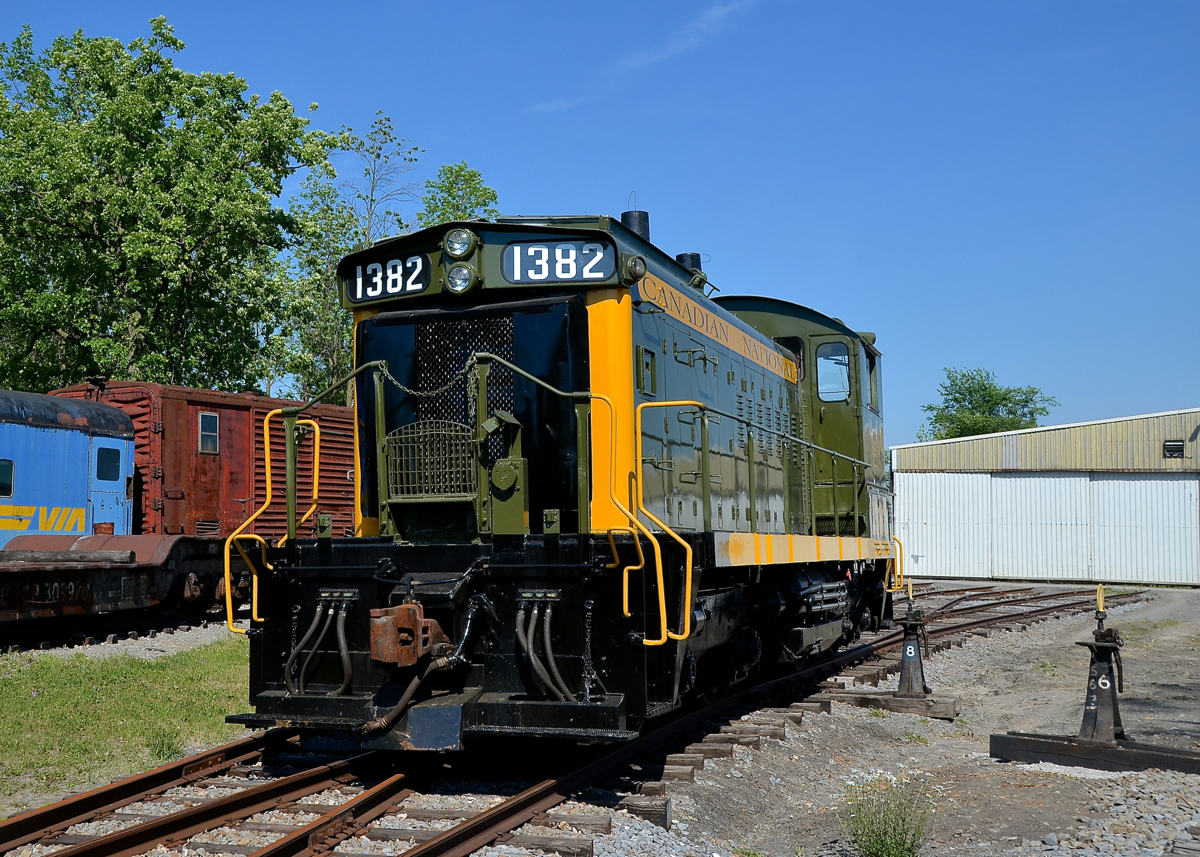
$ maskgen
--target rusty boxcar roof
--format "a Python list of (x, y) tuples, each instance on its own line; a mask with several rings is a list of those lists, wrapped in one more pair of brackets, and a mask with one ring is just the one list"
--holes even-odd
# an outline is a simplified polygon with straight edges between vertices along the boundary
[(56, 396), (7, 390), (0, 390), (0, 423), (20, 424), (44, 428), (75, 430), (87, 433), (127, 438), (134, 437), (134, 427), (132, 419), (120, 409), (97, 402), (61, 398)]
[[(224, 405), (235, 407), (289, 407), (298, 404), (295, 400), (265, 396), (250, 392), (234, 393), (139, 381), (121, 381), (112, 380), (99, 383), (90, 383), (73, 385), (52, 391), (51, 397), (64, 397), (78, 400), (93, 397), (99, 400), (103, 391), (114, 392), (143, 390), (154, 399), (178, 399), (200, 404)], [(322, 404), (313, 407), (317, 409), (342, 406)]]

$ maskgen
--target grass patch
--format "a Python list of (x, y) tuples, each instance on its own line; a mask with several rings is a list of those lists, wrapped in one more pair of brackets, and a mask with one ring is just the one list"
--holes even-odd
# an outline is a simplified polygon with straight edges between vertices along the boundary
[(882, 719), (890, 716), (890, 712), (880, 708), (870, 708), (868, 711), (871, 717)]
[(738, 847), (740, 848), (735, 848), (733, 853), (739, 857), (766, 857), (764, 853)]
[(1043, 675), (1050, 677), (1056, 676), (1057, 670), (1057, 665), (1049, 661), (1036, 664), (1034, 668)]
[(844, 801), (837, 806), (838, 816), (844, 830), (864, 857), (916, 857), (932, 832), (936, 806), (928, 783), (914, 776), (895, 778), (884, 776), (848, 783)]
[(68, 788), (142, 770), (182, 756), (187, 745), (222, 743), (245, 730), (223, 723), (225, 715), (245, 709), (248, 680), (247, 646), (242, 637), (232, 638), (156, 660), (137, 659), (127, 655), (93, 659), (81, 654), (68, 658), (27, 654), (0, 657), (0, 794), (12, 794), (24, 784), (49, 789)]
[(929, 740), (925, 736), (911, 730), (906, 730), (902, 737), (911, 742), (923, 745), (929, 745)]
[(1153, 648), (1160, 632), (1182, 625), (1182, 621), (1171, 619), (1162, 620), (1143, 620), (1117, 625), (1121, 638), (1126, 644), (1140, 648), (1149, 649)]

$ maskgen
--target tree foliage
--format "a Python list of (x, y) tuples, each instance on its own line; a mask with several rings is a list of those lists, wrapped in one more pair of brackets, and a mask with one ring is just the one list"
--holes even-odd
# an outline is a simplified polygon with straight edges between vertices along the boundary
[(426, 191), (422, 198), (423, 208), (417, 215), (417, 220), (422, 228), (450, 221), (464, 221), (483, 217), (491, 219), (499, 216), (499, 211), (495, 206), (498, 200), (497, 192), (483, 183), (482, 174), (463, 161), (457, 164), (445, 164), (439, 170), (435, 179), (425, 180)]
[(291, 217), (274, 203), (292, 170), (323, 163), (330, 138), (313, 130), (280, 92), (264, 99), (248, 94), (245, 81), (231, 74), (189, 73), (176, 68), (170, 56), (185, 48), (163, 17), (150, 22), (150, 35), (126, 45), (112, 38), (59, 37), (42, 54), (35, 53), (30, 28), (0, 47), (0, 386), (45, 390), (96, 375), (230, 389), (252, 386), (269, 339), (278, 328), (279, 283), (273, 272), (276, 258), (294, 227)]
[(340, 259), (357, 247), (367, 246), (392, 232), (408, 230), (403, 214), (394, 207), (416, 199), (416, 183), (405, 180), (422, 150), (396, 135), (391, 119), (379, 112), (366, 137), (358, 137), (347, 127), (336, 137), (337, 154), (355, 159), (362, 172), (350, 171), (351, 178), (339, 182), (336, 171), (329, 165), (317, 166), (303, 179), (299, 196), (292, 199), (288, 210), (295, 225), (295, 239), (282, 259), (277, 286), (285, 298), (285, 321), (271, 343), (269, 370), (289, 380), (292, 394), (308, 400), (351, 370), (353, 317), (340, 306), (336, 268)]
[[(379, 111), (366, 134), (315, 132), (278, 91), (265, 99), (248, 94), (245, 81), (231, 74), (184, 73), (172, 61), (185, 47), (164, 18), (155, 18), (148, 35), (126, 45), (112, 38), (60, 37), (38, 54), (29, 27), (0, 49), (0, 386), (43, 391), (97, 376), (228, 389), (257, 389), (307, 398), (350, 370), (352, 318), (339, 304), (336, 265), (350, 251), (411, 227), (400, 209), (421, 199), (420, 225), (495, 215), (497, 195), (467, 163), (443, 166), (420, 198), (409, 177), (422, 150), (396, 133), (390, 118)], [(297, 195), (283, 208), (278, 201), (285, 178), (307, 169)], [(331, 152), (353, 163), (340, 179), (330, 162)]]
[(344, 129), (339, 148), (355, 156), (362, 166), (361, 176), (341, 183), (343, 198), (351, 207), (356, 218), (359, 242), (368, 247), (381, 238), (393, 233), (408, 231), (409, 227), (401, 213), (391, 207), (417, 200), (417, 182), (404, 179), (415, 167), (418, 157), (423, 151), (408, 140), (396, 136), (390, 117), (379, 111), (367, 135), (361, 138), (354, 135), (352, 129)]
[(946, 380), (937, 388), (942, 401), (925, 405), (921, 408), (928, 415), (928, 426), (923, 426), (918, 433), (918, 440), (946, 439), (1037, 427), (1039, 417), (1047, 416), (1058, 403), (1054, 397), (1044, 395), (1039, 387), (1007, 387), (997, 384), (994, 373), (984, 369), (958, 369), (946, 367)]

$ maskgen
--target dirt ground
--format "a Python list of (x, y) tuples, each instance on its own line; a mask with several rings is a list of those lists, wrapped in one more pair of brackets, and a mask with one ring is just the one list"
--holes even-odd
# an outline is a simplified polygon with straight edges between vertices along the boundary
[[(810, 717), (786, 742), (770, 742), (733, 760), (712, 760), (695, 784), (673, 787), (679, 831), (695, 842), (729, 854), (737, 849), (772, 855), (852, 854), (833, 809), (849, 779), (880, 770), (893, 774), (917, 771), (935, 788), (938, 808), (933, 838), (924, 855), (999, 854), (1027, 845), (1041, 848), (1047, 834), (1062, 841), (1099, 822), (1091, 817), (1106, 809), (1097, 792), (1127, 782), (1136, 790), (1136, 775), (1119, 777), (1087, 770), (999, 763), (986, 755), (991, 732), (1020, 731), (1068, 735), (1079, 730), (1089, 655), (1074, 641), (1088, 639), (1095, 619), (1084, 616), (1049, 621), (1023, 632), (999, 632), (931, 658), (925, 672), (937, 695), (961, 697), (963, 715), (952, 723), (835, 705), (833, 716)], [(1125, 726), (1133, 739), (1192, 749), (1200, 747), (1200, 726), (1195, 699), (1200, 688), (1200, 591), (1153, 589), (1146, 603), (1112, 610), (1108, 625), (1121, 628), (1124, 636), (1125, 692), (1119, 702)], [(1128, 853), (1162, 853), (1157, 830), (1136, 843)], [(1162, 838), (1169, 842), (1193, 814), (1185, 805)], [(1200, 776), (1169, 775), (1170, 789), (1200, 786)], [(1095, 854), (1115, 850), (1095, 843)], [(1119, 796), (1106, 802), (1120, 806)]]

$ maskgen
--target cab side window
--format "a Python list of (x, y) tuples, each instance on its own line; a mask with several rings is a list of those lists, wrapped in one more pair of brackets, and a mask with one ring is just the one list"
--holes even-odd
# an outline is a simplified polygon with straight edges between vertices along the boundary
[(14, 461), (7, 459), (0, 459), (0, 498), (11, 498), (14, 490)]
[(821, 344), (816, 350), (817, 378), (819, 400), (827, 402), (848, 401), (850, 397), (850, 389), (849, 350), (847, 345), (841, 341)]
[(118, 449), (102, 447), (97, 449), (96, 460), (96, 477), (97, 481), (115, 482), (120, 480), (121, 460), (121, 453)]
[(877, 414), (881, 411), (879, 376), (878, 368), (879, 358), (875, 353), (862, 346), (861, 351), (862, 356), (861, 365), (861, 382), (863, 386), (863, 398), (867, 406)]

